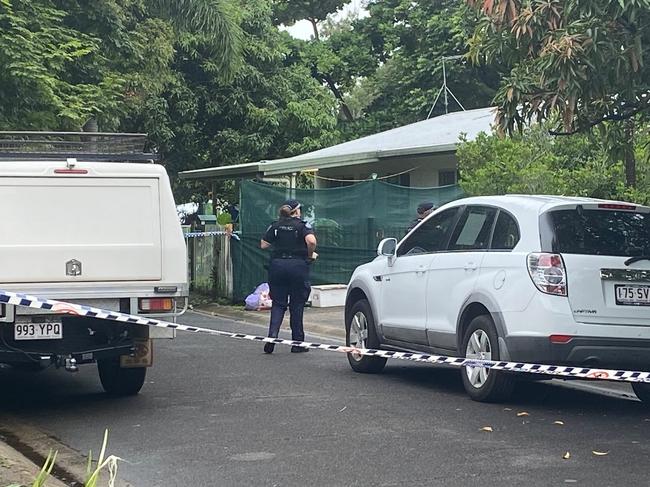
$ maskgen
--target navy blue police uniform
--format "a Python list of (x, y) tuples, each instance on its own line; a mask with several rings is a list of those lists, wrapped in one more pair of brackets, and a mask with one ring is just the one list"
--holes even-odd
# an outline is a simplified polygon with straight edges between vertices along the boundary
[(428, 211), (438, 209), (433, 203), (429, 202), (421, 202), (417, 208), (418, 217), (411, 222), (407, 229), (407, 233), (417, 226), (420, 222), (424, 220), (425, 216), (422, 216)]
[[(290, 312), (290, 325), (292, 333), (292, 340), (304, 342), (303, 317), (304, 307), (310, 293), (308, 250), (305, 240), (306, 236), (314, 233), (310, 225), (299, 218), (293, 217), (286, 217), (271, 224), (264, 235), (263, 240), (271, 244), (272, 254), (269, 269), (269, 283), (272, 305), (269, 329), (269, 337), (277, 338), (287, 307)], [(292, 347), (292, 352), (303, 352), (309, 349), (300, 347)], [(268, 354), (273, 351), (273, 346), (265, 346), (265, 350)]]

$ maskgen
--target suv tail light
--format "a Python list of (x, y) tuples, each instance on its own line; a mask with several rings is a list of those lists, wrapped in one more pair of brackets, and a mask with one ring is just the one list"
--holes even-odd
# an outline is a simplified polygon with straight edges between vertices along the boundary
[(172, 298), (139, 298), (138, 303), (138, 308), (140, 312), (150, 313), (157, 312), (168, 312), (173, 310), (174, 303)]
[(562, 257), (558, 254), (540, 253), (530, 253), (527, 258), (527, 265), (529, 274), (536, 287), (541, 291), (547, 294), (562, 296), (567, 296), (567, 285), (566, 272)]

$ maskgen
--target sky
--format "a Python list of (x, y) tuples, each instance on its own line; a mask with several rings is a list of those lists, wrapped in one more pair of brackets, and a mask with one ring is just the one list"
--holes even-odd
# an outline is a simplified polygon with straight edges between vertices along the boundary
[[(291, 35), (297, 38), (308, 40), (313, 36), (313, 29), (311, 24), (308, 20), (303, 20), (289, 27), (284, 27)], [(348, 13), (356, 11), (360, 12), (361, 16), (367, 15), (367, 13), (363, 7), (363, 0), (353, 0), (345, 6), (342, 10), (335, 15), (335, 19), (345, 17)]]

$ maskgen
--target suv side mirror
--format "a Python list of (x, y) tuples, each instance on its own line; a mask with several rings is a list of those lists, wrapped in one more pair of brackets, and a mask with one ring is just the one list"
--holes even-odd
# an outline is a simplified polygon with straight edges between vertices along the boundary
[(394, 258), (396, 254), (397, 240), (396, 238), (386, 238), (379, 243), (377, 251), (377, 255), (382, 256), (386, 256), (390, 258)]

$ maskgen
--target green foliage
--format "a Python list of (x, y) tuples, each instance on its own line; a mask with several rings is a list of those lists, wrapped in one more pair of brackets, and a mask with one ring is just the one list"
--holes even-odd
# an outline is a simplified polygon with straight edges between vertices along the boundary
[(469, 2), (484, 14), (471, 41), (471, 55), (476, 60), (484, 60), (488, 63), (504, 62), (511, 71), (502, 82), (496, 98), (500, 111), (499, 125), (510, 131), (533, 119), (548, 119), (558, 113), (564, 130), (569, 131), (587, 128), (604, 119), (618, 120), (650, 107), (650, 93), (647, 82), (650, 72), (644, 60), (650, 53), (650, 0), (592, 0), (588, 2), (578, 0), (550, 1), (473, 0)]
[[(334, 101), (325, 89), (319, 85), (305, 66), (286, 62), (292, 41), (287, 33), (282, 33), (273, 25), (270, 2), (261, 0), (246, 5), (240, 13), (245, 47), (242, 64), (231, 82), (225, 83), (216, 76), (218, 72), (213, 55), (199, 35), (186, 34), (179, 41), (173, 65), (174, 78), (161, 93), (145, 98), (143, 107), (124, 123), (124, 128), (147, 131), (158, 144), (172, 177), (178, 171), (218, 165), (228, 165), (288, 156), (320, 148), (336, 140), (336, 115)], [(207, 192), (208, 188), (197, 187), (174, 179), (177, 200), (186, 200), (197, 192)], [(234, 186), (221, 185), (216, 189), (222, 197), (231, 201), (237, 198)]]
[(94, 467), (93, 466), (92, 451), (89, 455), (87, 467), (87, 478), (84, 487), (97, 487), (100, 477), (100, 475), (105, 469), (108, 473), (108, 486), (111, 487), (114, 485), (117, 475), (117, 464), (121, 459), (113, 455), (109, 456), (106, 456), (106, 451), (108, 440), (108, 429), (106, 429), (104, 435), (100, 453)]
[[(463, 2), (455, 0), (443, 0), (435, 2), (412, 2), (408, 0), (374, 0), (369, 3), (370, 17), (361, 21), (359, 27), (371, 40), (378, 64), (377, 75), (368, 80), (378, 95), (368, 109), (381, 126), (389, 126), (397, 119), (401, 124), (425, 119), (442, 84), (442, 57), (466, 54), (466, 45), (474, 25), (475, 17)], [(498, 73), (492, 68), (476, 68), (464, 60), (455, 60), (447, 63), (448, 86), (467, 109), (488, 106), (498, 84)], [(444, 114), (443, 104), (439, 103), (433, 115)], [(452, 100), (451, 109), (459, 109)]]
[(55, 464), (57, 455), (58, 452), (52, 452), (51, 449), (42, 467), (37, 476), (32, 484), (32, 487), (41, 487), (45, 486), (47, 480), (50, 475), (53, 468)]
[(290, 25), (299, 20), (307, 19), (314, 23), (325, 20), (329, 14), (335, 12), (343, 7), (349, 1), (345, 0), (273, 0), (274, 19), (277, 24), (285, 24)]
[(191, 32), (200, 35), (211, 52), (212, 60), (218, 68), (223, 79), (231, 79), (235, 73), (238, 66), (242, 50), (242, 33), (238, 21), (239, 12), (235, 8), (234, 4), (227, 0), (151, 0), (153, 5), (182, 32)]
[[(346, 18), (337, 24), (330, 19), (323, 30), (325, 37), (321, 42), (295, 42), (292, 60), (307, 65), (316, 79), (329, 88), (338, 100), (342, 113), (340, 127), (345, 139), (425, 119), (442, 84), (442, 56), (465, 55), (467, 42), (473, 31), (477, 18), (462, 0), (444, 0), (433, 2), (413, 2), (409, 0), (369, 0), (368, 7), (369, 16), (364, 18)], [(498, 75), (496, 69), (474, 66), (462, 59), (447, 63), (448, 85), (466, 108), (472, 108), (488, 106), (498, 87)], [(439, 102), (433, 115), (444, 113), (444, 104)], [(452, 100), (450, 110), (460, 109)]]
[(0, 127), (19, 129), (70, 129), (77, 128), (89, 118), (110, 107), (121, 94), (125, 81), (119, 74), (106, 69), (106, 60), (100, 49), (101, 41), (97, 38), (79, 31), (65, 24), (67, 13), (52, 2), (45, 0), (12, 0), (0, 3), (0, 29), (2, 33), (0, 45)]
[[(622, 164), (612, 163), (606, 146), (592, 134), (581, 134), (568, 137), (553, 137), (548, 134), (548, 127), (537, 125), (508, 137), (480, 134), (476, 140), (462, 143), (457, 153), (461, 175), (460, 185), (466, 193), (473, 195), (493, 195), (513, 193), (571, 195), (632, 201), (647, 204), (650, 200), (650, 163), (644, 158), (640, 167), (638, 187), (634, 190), (624, 187), (625, 176)], [(637, 151), (642, 152), (644, 148), (640, 142)]]
[(160, 0), (99, 0), (91, 2), (80, 0), (4, 0), (0, 5), (0, 129), (78, 130), (90, 119), (97, 119), (102, 130), (117, 130), (125, 118), (148, 107), (148, 97), (162, 92), (174, 77), (172, 69), (176, 45), (188, 30), (203, 39), (203, 48), (211, 52), (211, 60), (215, 76), (227, 81), (235, 71), (241, 50), (240, 33), (233, 4), (224, 0), (186, 0), (175, 2)]
[[(93, 466), (92, 452), (89, 453), (86, 472), (87, 477), (83, 487), (97, 487), (101, 475), (105, 470), (108, 474), (107, 483), (108, 487), (114, 487), (117, 476), (117, 463), (122, 460), (114, 455), (106, 456), (106, 449), (108, 441), (108, 430), (105, 430), (103, 440), (99, 457)], [(54, 451), (50, 451), (44, 463), (31, 486), (34, 487), (45, 487), (55, 465), (58, 452)], [(7, 487), (24, 487), (19, 485), (11, 485)]]

